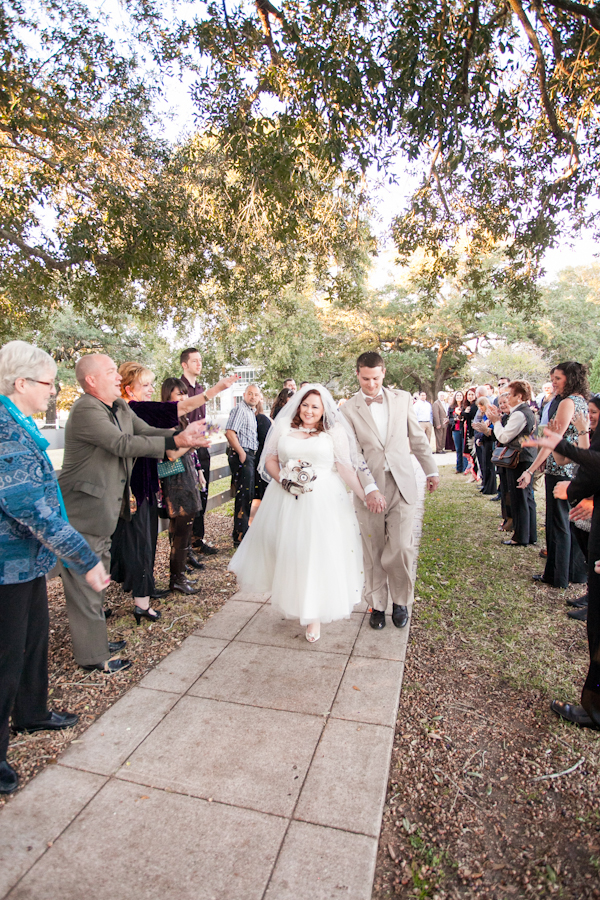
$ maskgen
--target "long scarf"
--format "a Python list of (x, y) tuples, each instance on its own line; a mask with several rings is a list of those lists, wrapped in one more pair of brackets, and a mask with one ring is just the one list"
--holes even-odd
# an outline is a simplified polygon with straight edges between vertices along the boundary
[[(0, 395), (0, 402), (18, 425), (24, 429), (31, 438), (42, 455), (48, 463), (51, 469), (53, 469), (53, 465), (45, 449), (49, 446), (49, 441), (42, 436), (33, 418), (25, 416), (23, 412), (5, 395)], [(55, 479), (58, 500), (62, 518), (68, 522), (68, 518), (61, 490), (57, 480)]]

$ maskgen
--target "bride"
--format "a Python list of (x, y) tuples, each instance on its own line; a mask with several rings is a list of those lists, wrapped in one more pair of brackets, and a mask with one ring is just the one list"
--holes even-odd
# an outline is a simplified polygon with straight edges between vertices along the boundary
[(364, 492), (357, 475), (359, 459), (354, 438), (328, 390), (321, 385), (309, 384), (295, 394), (278, 415), (267, 437), (259, 465), (259, 473), (269, 483), (262, 503), (252, 524), (229, 565), (243, 590), (271, 593), (271, 603), (289, 618), (295, 618), (307, 626), (306, 639), (312, 643), (320, 638), (320, 625), (349, 616), (354, 605), (360, 602), (363, 588), (363, 567), (361, 537), (352, 503), (344, 483), (364, 501)]

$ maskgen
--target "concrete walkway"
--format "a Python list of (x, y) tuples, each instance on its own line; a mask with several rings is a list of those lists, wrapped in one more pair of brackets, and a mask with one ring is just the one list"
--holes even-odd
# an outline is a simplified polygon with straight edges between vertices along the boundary
[[(304, 629), (275, 613), (264, 596), (237, 594), (214, 616), (105, 713), (62, 756), (8, 803), (0, 815), (0, 897), (12, 900), (216, 900), (366, 900), (370, 899), (409, 629), (371, 630), (364, 608), (346, 620), (323, 627), (321, 640), (312, 646), (304, 639)], [(422, 501), (415, 522), (415, 539), (420, 539)], [(424, 479), (417, 465), (422, 495)]]

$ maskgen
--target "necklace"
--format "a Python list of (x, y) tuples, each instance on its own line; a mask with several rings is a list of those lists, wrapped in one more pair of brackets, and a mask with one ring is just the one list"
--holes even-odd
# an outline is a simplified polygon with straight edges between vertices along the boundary
[(302, 426), (298, 426), (298, 430), (307, 434), (316, 433), (317, 429), (315, 428), (309, 428)]

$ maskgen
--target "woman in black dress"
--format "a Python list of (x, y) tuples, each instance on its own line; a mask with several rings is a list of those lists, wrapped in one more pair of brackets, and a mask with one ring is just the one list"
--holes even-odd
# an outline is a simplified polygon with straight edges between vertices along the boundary
[[(552, 450), (581, 466), (576, 476), (569, 484), (561, 483), (555, 489), (559, 498), (566, 498), (570, 504), (576, 504), (593, 494), (594, 504), (588, 546), (588, 606), (587, 629), (590, 661), (587, 676), (581, 693), (581, 705), (555, 700), (551, 704), (551, 709), (558, 715), (582, 727), (600, 729), (600, 570), (600, 491), (600, 429), (596, 431), (589, 450), (581, 449), (545, 427), (543, 438), (530, 439), (525, 445)], [(571, 513), (571, 519), (577, 514), (575, 508)]]

